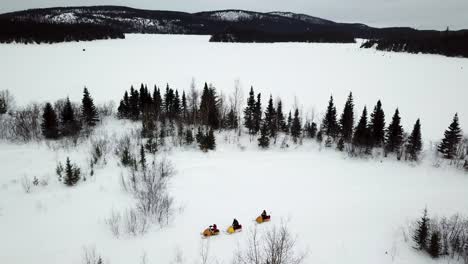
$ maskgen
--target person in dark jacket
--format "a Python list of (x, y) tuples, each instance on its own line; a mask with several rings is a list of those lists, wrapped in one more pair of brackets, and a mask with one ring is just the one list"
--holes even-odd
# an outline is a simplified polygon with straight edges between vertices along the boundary
[(266, 219), (267, 217), (266, 209), (265, 211), (264, 209), (261, 215), (262, 219)]
[(240, 225), (237, 219), (234, 219), (233, 222), (232, 227), (233, 225), (234, 230), (240, 229), (241, 226)]

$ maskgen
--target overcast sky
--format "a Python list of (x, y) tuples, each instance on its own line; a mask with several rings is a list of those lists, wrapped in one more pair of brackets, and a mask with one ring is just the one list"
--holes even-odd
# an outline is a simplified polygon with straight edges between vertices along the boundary
[(340, 22), (361, 22), (373, 26), (410, 26), (422, 29), (444, 29), (448, 26), (452, 29), (468, 28), (468, 0), (163, 0), (54, 0), (0, 0), (0, 13), (32, 8), (62, 6), (91, 5), (121, 5), (139, 8), (161, 10), (171, 10), (192, 12), (221, 9), (243, 9), (257, 11), (286, 11), (299, 12)]

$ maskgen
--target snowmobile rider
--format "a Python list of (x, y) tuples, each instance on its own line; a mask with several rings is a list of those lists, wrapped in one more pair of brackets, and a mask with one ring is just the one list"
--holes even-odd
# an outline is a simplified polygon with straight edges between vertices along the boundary
[(234, 219), (233, 222), (232, 226), (234, 229), (235, 230), (239, 229), (240, 227), (239, 223), (237, 219)]
[(266, 209), (265, 211), (264, 209), (261, 215), (261, 216), (264, 221), (267, 217)]

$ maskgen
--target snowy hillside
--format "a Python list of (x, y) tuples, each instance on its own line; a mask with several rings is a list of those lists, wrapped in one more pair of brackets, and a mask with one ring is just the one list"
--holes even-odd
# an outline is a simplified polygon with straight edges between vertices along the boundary
[[(388, 53), (359, 48), (359, 44), (315, 44), (295, 43), (273, 44), (224, 44), (207, 42), (208, 36), (130, 34), (123, 40), (45, 45), (0, 45), (1, 90), (8, 89), (15, 98), (18, 108), (33, 103), (55, 102), (67, 96), (74, 102), (81, 102), (85, 85), (98, 106), (113, 100), (115, 110), (125, 91), (144, 83), (151, 89), (156, 85), (164, 91), (167, 85), (188, 95), (192, 81), (196, 89), (202, 90), (204, 82), (212, 83), (220, 98), (228, 102), (237, 82), (243, 93), (240, 105), (245, 108), (250, 87), (261, 94), (263, 111), (270, 94), (283, 100), (284, 114), (296, 108), (303, 118), (320, 122), (332, 94), (339, 114), (350, 91), (354, 94), (356, 121), (365, 105), (369, 110), (381, 99), (388, 124), (395, 109), (399, 108), (403, 128), (409, 133), (416, 119), (421, 118), (424, 148), (419, 162), (397, 161), (394, 155), (352, 156), (307, 137), (295, 144), (291, 136), (281, 133), (269, 149), (259, 149), (256, 136), (249, 136), (246, 131), (215, 130), (216, 150), (201, 152), (196, 143), (182, 144), (179, 135), (179, 122), (167, 121), (167, 131), (156, 134), (163, 139), (154, 155), (145, 150), (149, 140), (142, 137), (142, 121), (119, 119), (114, 115), (104, 117), (88, 136), (36, 141), (24, 143), (0, 141), (0, 263), (24, 264), (37, 263), (64, 264), (85, 264), (86, 254), (95, 251), (105, 264), (152, 263), (182, 264), (201, 263), (231, 263), (238, 248), (246, 245), (250, 232), (257, 230), (261, 235), (286, 222), (297, 242), (296, 250), (307, 253), (304, 263), (390, 264), (463, 263), (446, 257), (436, 260), (415, 249), (411, 237), (412, 224), (426, 206), (432, 216), (468, 215), (467, 173), (435, 158), (435, 143), (441, 139), (455, 112), (459, 114), (462, 128), (468, 129), (468, 113), (466, 105), (468, 78), (468, 60), (441, 56)], [(173, 205), (156, 220), (131, 225), (133, 211), (145, 197), (136, 182), (138, 175), (145, 176), (163, 174), (166, 203)], [(66, 186), (59, 164), (65, 164), (68, 157), (80, 170), (82, 179), (74, 186)], [(214, 237), (202, 238), (200, 232), (214, 223), (224, 232)], [(223, 231), (237, 218), (243, 226), (243, 232), (228, 235)], [(265, 209), (272, 215), (271, 222), (258, 225), (253, 220)], [(143, 109), (147, 102), (131, 101)], [(101, 145), (99, 159), (95, 157), (96, 147)], [(62, 15), (61, 20), (73, 19), (72, 15)], [(227, 17), (237, 20), (238, 14)], [(132, 226), (144, 227), (132, 231)]]

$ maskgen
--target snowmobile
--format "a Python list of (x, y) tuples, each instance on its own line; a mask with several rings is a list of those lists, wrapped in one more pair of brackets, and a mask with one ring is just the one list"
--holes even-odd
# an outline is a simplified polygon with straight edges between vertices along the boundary
[(240, 225), (236, 227), (235, 227), (231, 225), (231, 226), (228, 227), (227, 232), (229, 234), (238, 233), (236, 232), (241, 232), (242, 230), (242, 225)]
[(262, 216), (261, 215), (257, 217), (255, 221), (259, 224), (270, 221), (270, 217), (271, 219), (270, 215)]
[(205, 229), (202, 233), (203, 236), (205, 237), (209, 237), (219, 235), (220, 231), (215, 227), (214, 229), (211, 225), (210, 227)]

